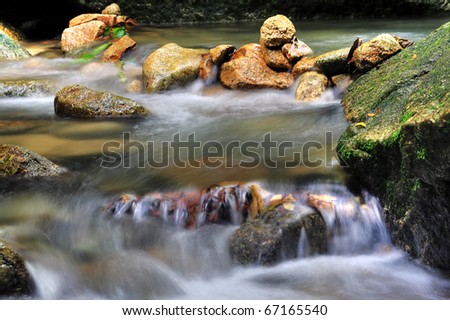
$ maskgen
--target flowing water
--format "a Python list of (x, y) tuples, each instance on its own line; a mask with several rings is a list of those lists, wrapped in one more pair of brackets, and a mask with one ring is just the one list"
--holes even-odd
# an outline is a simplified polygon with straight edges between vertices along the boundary
[[(38, 56), (26, 61), (1, 63), (0, 79), (46, 79), (52, 81), (57, 89), (74, 83), (127, 96), (138, 101), (152, 111), (153, 116), (144, 120), (116, 121), (61, 119), (53, 111), (53, 94), (20, 98), (0, 98), (0, 142), (21, 145), (41, 154), (67, 168), (70, 173), (58, 178), (34, 180), (2, 180), (0, 199), (0, 237), (23, 256), (35, 283), (36, 291), (32, 298), (47, 299), (168, 299), (436, 299), (448, 297), (450, 283), (436, 271), (425, 268), (391, 245), (388, 231), (383, 224), (379, 201), (357, 186), (338, 163), (334, 149), (338, 138), (346, 127), (338, 91), (330, 91), (318, 102), (306, 104), (296, 102), (292, 91), (233, 92), (197, 81), (187, 87), (152, 95), (128, 93), (116, 66), (96, 63), (82, 63), (76, 60), (54, 56), (56, 41), (26, 44)], [(255, 182), (270, 193), (293, 194), (312, 193), (332, 197), (334, 209), (322, 209), (328, 235), (328, 251), (327, 255), (313, 256), (308, 253), (306, 234), (300, 234), (297, 259), (284, 261), (274, 266), (237, 266), (232, 263), (229, 251), (229, 239), (240, 221), (237, 217), (228, 224), (207, 224), (194, 230), (186, 230), (161, 219), (142, 215), (110, 217), (104, 214), (105, 205), (123, 193), (142, 195), (149, 193), (189, 192), (227, 181)], [(243, 44), (258, 41), (259, 23), (157, 28), (141, 27), (131, 33), (140, 46), (126, 58), (124, 73), (128, 81), (140, 78), (142, 62), (149, 53), (165, 43), (176, 42), (183, 46), (208, 48), (223, 43)], [(357, 36), (367, 40), (380, 32), (389, 32), (414, 40), (420, 39), (446, 21), (432, 20), (395, 21), (297, 22), (298, 36), (319, 53), (351, 45)], [(165, 143), (173, 142), (177, 137), (183, 142), (192, 137), (201, 145), (191, 153), (182, 150), (179, 155), (182, 165), (178, 164), (174, 150), (166, 150)], [(224, 146), (223, 154), (208, 159), (204, 146)], [(269, 153), (261, 145), (268, 138), (277, 146)], [(234, 144), (252, 146), (246, 154), (230, 147)], [(111, 141), (120, 144), (113, 154), (104, 152)], [(167, 163), (158, 167), (149, 164), (149, 159)], [(289, 148), (278, 149), (282, 143)]]

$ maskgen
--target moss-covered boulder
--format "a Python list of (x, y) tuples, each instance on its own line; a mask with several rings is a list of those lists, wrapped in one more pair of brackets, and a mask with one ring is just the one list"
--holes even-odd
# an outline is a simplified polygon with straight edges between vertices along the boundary
[(252, 264), (271, 265), (286, 259), (298, 258), (299, 248), (299, 241), (302, 231), (305, 230), (307, 248), (301, 248), (309, 255), (325, 253), (327, 248), (326, 229), (325, 223), (321, 215), (316, 211), (308, 207), (298, 207), (293, 210), (286, 210), (281, 206), (264, 214), (260, 217), (246, 222), (237, 229), (232, 236), (230, 242), (230, 251), (233, 262), (239, 264)]
[(22, 47), (19, 43), (15, 41), (3, 31), (0, 29), (0, 61), (9, 60), (17, 60), (29, 58), (31, 55), (27, 50)]
[(13, 296), (30, 294), (32, 290), (32, 281), (27, 271), (23, 260), (17, 253), (0, 242), (0, 296)]
[(150, 114), (145, 108), (133, 100), (106, 92), (97, 91), (78, 85), (72, 85), (63, 88), (56, 93), (54, 104), (55, 113), (60, 116), (65, 117), (88, 118), (93, 118), (98, 117), (102, 118), (111, 117), (120, 117), (143, 116)]
[(4, 81), (0, 81), (0, 97), (21, 97), (36, 96), (40, 96), (48, 94), (52, 91), (54, 86), (50, 81), (44, 80), (6, 80)]
[(367, 187), (380, 198), (384, 206), (384, 215), (392, 234), (394, 242), (414, 257), (417, 257), (426, 264), (450, 271), (450, 142), (450, 83), (449, 79), (450, 61), (450, 23), (447, 23), (413, 46), (407, 48), (385, 62), (375, 69), (357, 79), (348, 89), (342, 99), (347, 119), (353, 122), (341, 137), (338, 144), (338, 152), (342, 160), (361, 181)]
[(198, 76), (202, 59), (202, 54), (207, 54), (209, 50), (194, 49), (184, 48), (174, 43), (169, 43), (158, 49), (149, 55), (146, 59), (143, 66), (143, 74), (145, 87), (148, 92), (154, 92), (166, 90), (173, 85), (184, 85), (196, 79)]
[(64, 172), (65, 170), (44, 157), (29, 150), (23, 147), (5, 144), (0, 144), (0, 176), (22, 176), (27, 177), (50, 176), (57, 175)]

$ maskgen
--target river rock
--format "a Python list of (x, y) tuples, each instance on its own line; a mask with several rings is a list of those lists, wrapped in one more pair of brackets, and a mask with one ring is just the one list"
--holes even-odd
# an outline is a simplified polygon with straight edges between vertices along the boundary
[(8, 36), (4, 31), (0, 30), (0, 61), (7, 60), (16, 60), (29, 58), (32, 55), (18, 43)]
[(303, 102), (308, 102), (316, 100), (320, 98), (323, 93), (330, 84), (328, 78), (324, 75), (314, 71), (305, 72), (301, 77), (300, 81), (296, 90), (296, 100)]
[(7, 297), (22, 295), (26, 295), (31, 293), (33, 287), (31, 279), (27, 271), (23, 260), (17, 253), (0, 242), (0, 296), (9, 296)]
[(85, 14), (82, 14), (78, 16), (77, 16), (69, 21), (69, 28), (88, 23), (94, 21), (99, 21), (103, 23), (107, 26), (110, 27), (114, 27), (117, 23), (117, 17), (116, 15), (108, 14), (100, 14), (89, 13)]
[(381, 34), (376, 37), (358, 47), (355, 51), (353, 55), (353, 60), (355, 64), (357, 69), (362, 72), (366, 72), (373, 68), (390, 57), (402, 50), (403, 48), (399, 43), (395, 37), (389, 34)]
[(212, 61), (211, 56), (208, 54), (203, 54), (202, 56), (202, 60), (200, 66), (199, 74), (199, 78), (203, 80), (207, 80), (214, 76), (214, 74), (217, 75), (217, 72), (214, 72), (214, 65)]
[(194, 80), (198, 76), (202, 59), (202, 54), (207, 53), (207, 51), (199, 49), (192, 49), (184, 48), (174, 43), (169, 43), (158, 49), (148, 56), (145, 61), (143, 67), (143, 72), (145, 87), (148, 92), (155, 92), (165, 90), (174, 85), (183, 85)]
[(1, 21), (0, 22), (0, 31), (4, 32), (6, 35), (10, 37), (13, 41), (17, 42), (17, 43), (21, 41), (23, 37), (21, 33), (17, 30), (8, 24)]
[(281, 50), (281, 48), (268, 48), (264, 45), (260, 45), (262, 56), (263, 59), (270, 68), (277, 70), (283, 70), (285, 71), (290, 69), (291, 65), (289, 61), (286, 57)]
[(119, 117), (142, 116), (148, 115), (149, 113), (145, 108), (133, 100), (106, 92), (95, 91), (79, 85), (71, 85), (64, 88), (57, 92), (54, 102), (55, 113), (60, 116), (65, 117), (87, 118), (102, 117)]
[(68, 52), (83, 47), (92, 43), (102, 37), (106, 27), (106, 24), (100, 21), (91, 21), (73, 27), (67, 28), (63, 31), (61, 39), (61, 48), (63, 52)]
[(295, 64), (292, 70), (292, 73), (295, 79), (296, 79), (300, 76), (306, 72), (310, 71), (314, 71), (316, 69), (315, 64), (315, 59), (312, 57), (306, 57), (304, 58), (303, 58)]
[(348, 74), (341, 74), (339, 75), (338, 75), (331, 77), (331, 81), (332, 85), (339, 89), (341, 93), (342, 92), (345, 91), (348, 86), (352, 83), (352, 77)]
[(236, 49), (237, 48), (232, 45), (219, 45), (214, 48), (210, 49), (209, 53), (211, 57), (212, 61), (215, 65), (219, 66), (225, 62), (228, 62), (233, 54), (236, 50)]
[(317, 70), (323, 73), (329, 77), (340, 74), (348, 73), (348, 67), (347, 65), (350, 48), (344, 48), (330, 52), (320, 55), (315, 58), (315, 66)]
[(131, 49), (135, 47), (136, 46), (136, 42), (130, 37), (128, 35), (124, 35), (124, 36), (114, 42), (105, 50), (100, 59), (100, 61), (105, 62), (111, 62), (113, 63), (118, 61), (123, 55), (126, 51)]
[(285, 44), (282, 47), (282, 52), (291, 63), (296, 63), (296, 62), (304, 57), (309, 56), (313, 54), (313, 50), (305, 43), (294, 37), (293, 41)]
[(295, 27), (291, 21), (287, 17), (283, 15), (277, 15), (269, 18), (265, 20), (260, 30), (260, 42), (267, 47), (276, 47), (281, 46), (291, 41), (295, 35), (296, 31)]
[(103, 14), (116, 15), (118, 16), (121, 15), (121, 10), (118, 4), (117, 3), (113, 3), (104, 8), (101, 13)]
[(300, 236), (303, 228), (305, 230), (308, 245), (305, 251), (306, 255), (311, 255), (325, 253), (327, 249), (326, 228), (323, 218), (318, 212), (308, 207), (301, 206), (291, 211), (283, 211), (277, 208), (264, 214), (261, 218), (245, 222), (234, 232), (230, 240), (230, 250), (232, 259), (234, 263), (246, 265), (251, 264), (272, 265), (283, 260), (297, 258), (299, 250), (298, 250)]
[(20, 176), (29, 177), (50, 176), (54, 176), (63, 173), (65, 170), (61, 168), (47, 159), (23, 147), (5, 144), (0, 144), (0, 176)]
[(44, 80), (9, 80), (5, 81), (0, 81), (0, 97), (19, 97), (38, 96), (47, 95), (53, 91), (54, 85), (50, 81)]
[(277, 72), (269, 68), (262, 58), (260, 46), (257, 44), (247, 44), (236, 51), (232, 58), (229, 62), (223, 64), (220, 71), (220, 82), (226, 87), (232, 89), (247, 89), (262, 88), (285, 89), (291, 86), (293, 82), (293, 78), (291, 74), (287, 72)]
[(356, 79), (347, 90), (343, 97), (342, 101), (347, 119), (354, 123), (364, 122), (364, 127), (351, 124), (339, 140), (337, 150), (343, 162), (349, 169), (369, 190), (380, 198), (384, 208), (383, 214), (390, 230), (394, 243), (427, 265), (450, 271), (450, 145), (448, 141), (450, 134), (450, 85), (448, 74), (450, 67), (450, 23), (447, 23), (413, 46), (407, 48), (369, 72)]

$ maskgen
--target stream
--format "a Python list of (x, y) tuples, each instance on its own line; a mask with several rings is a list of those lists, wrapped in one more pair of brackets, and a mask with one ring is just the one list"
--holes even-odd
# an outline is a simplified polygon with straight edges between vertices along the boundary
[[(293, 91), (268, 90), (237, 92), (196, 81), (189, 86), (151, 95), (128, 93), (118, 74), (118, 68), (111, 64), (87, 63), (55, 55), (58, 40), (24, 43), (36, 56), (26, 61), (4, 62), (0, 63), (0, 80), (21, 79), (45, 79), (54, 83), (57, 89), (75, 83), (94, 89), (112, 92), (134, 99), (149, 109), (154, 116), (141, 120), (81, 120), (60, 118), (54, 114), (53, 94), (19, 98), (0, 97), (0, 142), (20, 145), (35, 151), (67, 169), (68, 173), (56, 178), (7, 180), (0, 181), (0, 238), (23, 256), (36, 288), (32, 299), (449, 299), (450, 281), (438, 272), (420, 264), (392, 245), (381, 214), (382, 210), (377, 199), (365, 192), (339, 164), (334, 148), (340, 135), (347, 127), (337, 90), (327, 92), (317, 103), (297, 103)], [(330, 233), (327, 254), (310, 256), (301, 251), (303, 239), (299, 239), (299, 258), (270, 266), (255, 265), (239, 266), (232, 263), (229, 250), (229, 239), (238, 226), (231, 224), (206, 224), (194, 230), (186, 230), (169, 224), (158, 218), (110, 217), (104, 215), (104, 206), (124, 193), (143, 195), (153, 192), (184, 192), (203, 189), (215, 184), (235, 182), (253, 182), (275, 194), (307, 192), (331, 196), (339, 200), (332, 221), (325, 220)], [(152, 51), (171, 41), (187, 47), (210, 48), (227, 42), (237, 46), (258, 41), (260, 23), (236, 23), (157, 28), (142, 26), (130, 31), (139, 46), (125, 58), (124, 74), (129, 79), (140, 79), (142, 62)], [(334, 21), (296, 22), (297, 37), (305, 42), (318, 54), (352, 45), (356, 37), (368, 40), (379, 33), (390, 32), (417, 42), (445, 21), (437, 19), (420, 20)], [(247, 142), (254, 146), (248, 154), (224, 147), (224, 153), (214, 158), (217, 165), (207, 162), (204, 145), (224, 146)], [(190, 153), (183, 149), (177, 156), (164, 145), (177, 139), (187, 142), (191, 135), (201, 146)], [(112, 142), (121, 147), (114, 149), (121, 162), (113, 162), (107, 146)], [(260, 145), (269, 137), (276, 146), (270, 154)], [(346, 225), (338, 232), (332, 232), (337, 220)], [(351, 223), (344, 223), (348, 212), (356, 213)], [(278, 147), (283, 143), (289, 147), (282, 152)], [(149, 158), (164, 165), (151, 165)], [(364, 204), (354, 200), (364, 197)]]

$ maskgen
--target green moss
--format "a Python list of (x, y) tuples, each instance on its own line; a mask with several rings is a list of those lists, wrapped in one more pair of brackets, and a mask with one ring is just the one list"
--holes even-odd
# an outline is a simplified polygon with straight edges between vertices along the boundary
[(407, 111), (403, 113), (401, 120), (402, 123), (404, 123), (416, 114), (416, 112)]
[(427, 153), (425, 148), (422, 147), (420, 148), (416, 151), (417, 157), (420, 160), (425, 160), (426, 158)]

